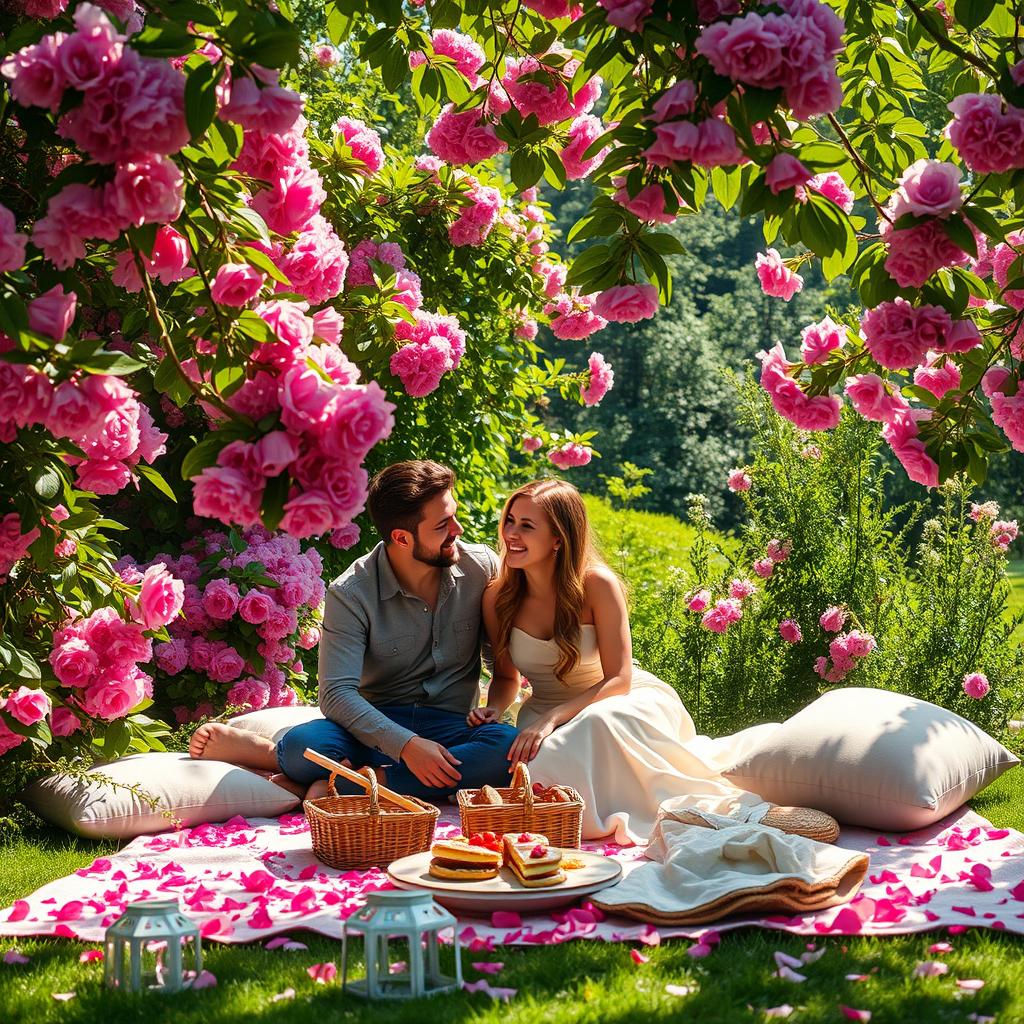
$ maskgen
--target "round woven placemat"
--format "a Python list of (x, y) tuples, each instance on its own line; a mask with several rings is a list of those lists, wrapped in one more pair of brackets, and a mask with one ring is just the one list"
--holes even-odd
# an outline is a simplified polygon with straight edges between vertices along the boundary
[(824, 843), (833, 843), (839, 838), (840, 830), (838, 822), (827, 813), (811, 808), (783, 806), (773, 806), (760, 823), (790, 834), (798, 835)]

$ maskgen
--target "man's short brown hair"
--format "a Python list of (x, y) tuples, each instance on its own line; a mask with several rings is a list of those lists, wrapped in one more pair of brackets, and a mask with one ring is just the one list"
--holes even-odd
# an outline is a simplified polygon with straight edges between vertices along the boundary
[(375, 475), (369, 486), (367, 505), (368, 512), (378, 532), (386, 544), (390, 543), (393, 529), (402, 529), (414, 534), (423, 517), (423, 506), (435, 497), (452, 488), (455, 481), (454, 470), (430, 460), (409, 460), (390, 465)]

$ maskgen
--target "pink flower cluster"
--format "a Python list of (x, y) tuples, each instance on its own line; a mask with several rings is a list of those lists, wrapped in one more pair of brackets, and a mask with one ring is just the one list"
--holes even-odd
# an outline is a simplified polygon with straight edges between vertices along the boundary
[(792, 550), (792, 540), (783, 541), (773, 537), (767, 544), (765, 557), (756, 560), (753, 564), (753, 570), (760, 578), (768, 578), (772, 576), (775, 566), (788, 558)]
[(993, 546), (1004, 552), (1008, 549), (1010, 544), (1017, 539), (1019, 531), (1017, 520), (1001, 521), (997, 520), (992, 523), (989, 532), (990, 539)]
[[(602, 80), (596, 75), (574, 90), (571, 96), (568, 87), (580, 65), (578, 59), (564, 59), (557, 67), (544, 61), (544, 57), (527, 55), (521, 58), (510, 57), (506, 61), (506, 70), (501, 82), (509, 99), (523, 118), (535, 115), (541, 125), (548, 125), (576, 118), (589, 112), (601, 95)], [(564, 50), (551, 50), (547, 56), (555, 54), (563, 58)]]
[(592, 453), (590, 449), (574, 442), (568, 442), (549, 452), (548, 458), (553, 465), (562, 470), (587, 465), (592, 459)]
[(946, 130), (949, 140), (958, 151), (965, 165), (976, 174), (1000, 173), (1024, 166), (1024, 111), (1010, 105), (1003, 109), (1003, 102), (999, 94), (973, 94), (965, 93), (954, 98), (947, 106), (954, 116)]
[(743, 469), (735, 468), (729, 471), (727, 479), (727, 486), (729, 490), (735, 493), (744, 492), (750, 490), (753, 480)]
[(903, 467), (910, 479), (927, 487), (939, 486), (939, 465), (927, 454), (926, 445), (919, 437), (920, 431), (917, 422), (927, 420), (931, 414), (928, 409), (908, 409), (896, 412), (892, 419), (883, 425), (882, 435)]
[(803, 277), (788, 268), (775, 248), (768, 248), (766, 253), (758, 253), (755, 262), (755, 268), (763, 292), (768, 296), (781, 298), (787, 302), (803, 287)]
[(715, 21), (703, 30), (696, 43), (696, 51), (708, 59), (716, 73), (739, 83), (768, 90), (782, 88), (795, 117), (800, 120), (834, 111), (843, 98), (834, 60), (840, 51), (844, 23), (829, 7), (814, 0), (781, 0), (782, 14), (751, 12), (735, 19)]
[(183, 177), (169, 157), (187, 143), (189, 136), (184, 114), (184, 75), (165, 60), (143, 57), (130, 47), (100, 7), (83, 2), (74, 11), (75, 32), (51, 34), (7, 57), (0, 66), (0, 72), (9, 82), (12, 95), (21, 106), (45, 108), (56, 115), (62, 108), (66, 92), (73, 92), (82, 98), (58, 118), (57, 132), (99, 163), (116, 165), (112, 179), (100, 187), (75, 182), (49, 199), (46, 214), (35, 223), (32, 239), (49, 261), (63, 270), (85, 255), (85, 240), (93, 237), (114, 242), (126, 228), (147, 223), (166, 223), (179, 217), (183, 203)]
[[(72, 619), (55, 633), (49, 662), (61, 685), (74, 692), (64, 697), (64, 703), (89, 717), (111, 721), (125, 716), (144, 699), (152, 697), (152, 678), (138, 667), (152, 659), (152, 640), (145, 635), (146, 625), (139, 621), (125, 622), (113, 607), (102, 607), (83, 619)], [(171, 614), (174, 606), (181, 607), (181, 580), (167, 580), (157, 572), (148, 582), (158, 590), (151, 601), (144, 593), (139, 599), (139, 608), (144, 603), (150, 612)]]
[[(40, 722), (52, 711), (52, 701), (43, 689), (31, 689), (23, 685), (5, 698), (0, 698), (0, 710), (21, 725), (30, 727)], [(0, 756), (20, 745), (26, 738), (8, 727), (3, 715), (0, 715)]]
[(821, 656), (816, 659), (814, 666), (814, 672), (827, 682), (833, 683), (840, 682), (857, 666), (858, 662), (870, 654), (877, 646), (875, 638), (869, 633), (857, 629), (853, 629), (836, 637), (830, 642), (829, 649), (830, 657)]
[(395, 340), (407, 343), (391, 357), (390, 366), (391, 373), (401, 379), (405, 391), (412, 397), (423, 397), (436, 389), (442, 376), (458, 366), (465, 351), (466, 336), (455, 317), (422, 311), (415, 311), (413, 324), (401, 319), (395, 325)]
[[(729, 597), (720, 599), (704, 611), (701, 620), (701, 625), (710, 631), (721, 634), (725, 633), (731, 625), (742, 618), (743, 611), (740, 597)], [(691, 598), (691, 606), (693, 602)]]
[(770, 352), (759, 352), (758, 357), (762, 363), (760, 383), (770, 397), (773, 406), (777, 412), (803, 430), (821, 430), (834, 428), (840, 421), (842, 402), (838, 396), (827, 394), (812, 397), (807, 395), (790, 373), (798, 364), (792, 364), (787, 361), (781, 344), (777, 344)]
[(778, 627), (780, 635), (785, 642), (791, 644), (796, 644), (801, 642), (803, 638), (801, 629), (797, 621), (791, 618), (780, 621)]
[(597, 405), (614, 385), (614, 372), (601, 353), (594, 352), (590, 355), (588, 364), (590, 376), (586, 386), (581, 384), (581, 396), (585, 405), (590, 406)]
[(829, 357), (830, 353), (840, 348), (844, 344), (846, 335), (845, 327), (834, 322), (830, 317), (826, 316), (822, 321), (805, 327), (801, 334), (801, 354), (806, 365), (813, 365), (825, 362)]
[(951, 351), (949, 344), (953, 336), (953, 320), (942, 307), (926, 304), (917, 307), (900, 297), (884, 302), (864, 314), (861, 323), (866, 348), (876, 363), (887, 369), (896, 370), (908, 369), (921, 363), (928, 351)]
[(607, 322), (634, 323), (654, 316), (658, 309), (658, 292), (656, 286), (649, 284), (629, 284), (613, 286), (600, 293), (594, 303), (593, 309), (596, 314)]
[(569, 130), (568, 140), (560, 155), (568, 180), (578, 180), (586, 177), (603, 162), (611, 147), (606, 145), (593, 156), (588, 158), (584, 157), (586, 150), (606, 131), (599, 118), (589, 114), (582, 114), (573, 120)]
[[(306, 678), (296, 650), (313, 648), (319, 640), (319, 622), (325, 590), (321, 577), (322, 561), (314, 549), (303, 552), (295, 538), (256, 527), (242, 533), (243, 550), (237, 551), (225, 533), (209, 531), (186, 543), (184, 553), (175, 559), (165, 554), (156, 556), (184, 580), (184, 614), (169, 625), (170, 641), (156, 644), (154, 651), (159, 694), (167, 700), (185, 702), (174, 708), (179, 721), (229, 705), (257, 708), (297, 704), (298, 698), (292, 684)], [(122, 575), (130, 580), (147, 568), (125, 559), (119, 564)]]
[(488, 105), (461, 111), (455, 109), (454, 104), (447, 104), (441, 111), (426, 137), (427, 145), (436, 156), (447, 163), (455, 165), (479, 163), (507, 150), (507, 144), (497, 136), (489, 114)]
[(598, 5), (606, 11), (608, 23), (616, 27), (631, 32), (638, 32), (642, 30), (644, 21), (653, 8), (653, 0), (598, 0)]
[(453, 246), (479, 246), (483, 244), (497, 220), (503, 204), (501, 194), (497, 189), (486, 186), (470, 175), (466, 175), (462, 182), (469, 187), (459, 194), (464, 198), (464, 204), (459, 206), (459, 216), (450, 226), (448, 230), (449, 239)]
[(990, 692), (990, 684), (986, 674), (979, 672), (974, 672), (964, 675), (962, 682), (962, 687), (965, 693), (970, 697), (977, 700), (984, 698)]
[[(438, 29), (432, 35), (431, 45), (435, 57), (448, 57), (454, 64), (456, 69), (467, 81), (471, 89), (476, 89), (483, 83), (478, 73), (486, 60), (486, 56), (481, 46), (469, 36), (451, 29)], [(414, 51), (409, 54), (410, 67), (414, 69), (428, 63), (428, 57), (421, 51)]]
[(833, 171), (813, 176), (807, 181), (806, 186), (824, 196), (848, 214), (852, 212), (854, 204), (854, 194), (840, 174)]
[(339, 139), (350, 151), (354, 160), (361, 165), (359, 173), (365, 176), (371, 176), (379, 172), (384, 164), (384, 155), (378, 134), (361, 120), (342, 116), (334, 125), (334, 130)]
[[(301, 116), (303, 105), (302, 97), (292, 90), (279, 86), (279, 72), (256, 65), (250, 65), (250, 74), (233, 71), (220, 96), (221, 104), (218, 114), (219, 118), (239, 124), (246, 131), (280, 134), (289, 131)], [(207, 53), (209, 59), (217, 59), (217, 54)]]
[(13, 512), (0, 517), (0, 583), (6, 582), (6, 577), (16, 563), (26, 556), (31, 545), (40, 535), (39, 529), (35, 526), (27, 532), (22, 532), (20, 514)]
[(598, 313), (595, 307), (595, 296), (580, 295), (578, 289), (573, 288), (571, 292), (563, 292), (551, 303), (544, 307), (544, 313), (549, 316), (552, 333), (561, 340), (582, 340), (603, 329), (608, 321)]
[(13, 214), (7, 207), (0, 204), (0, 273), (18, 269), (25, 263), (25, 249), (29, 236), (16, 231), (16, 222)]

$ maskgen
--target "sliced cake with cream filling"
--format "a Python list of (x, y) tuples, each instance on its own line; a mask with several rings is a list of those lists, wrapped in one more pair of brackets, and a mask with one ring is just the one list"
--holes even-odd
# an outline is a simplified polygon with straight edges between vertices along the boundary
[(501, 864), (502, 854), (496, 843), (492, 846), (474, 843), (461, 835), (447, 840), (436, 840), (431, 847), (431, 859), (428, 869), (430, 875), (444, 879), (469, 881), (490, 879), (497, 876)]
[(540, 834), (524, 833), (505, 833), (502, 838), (502, 849), (505, 866), (509, 868), (518, 882), (528, 888), (540, 888), (559, 884), (566, 880), (566, 874), (561, 870), (562, 850), (551, 847), (546, 836)]

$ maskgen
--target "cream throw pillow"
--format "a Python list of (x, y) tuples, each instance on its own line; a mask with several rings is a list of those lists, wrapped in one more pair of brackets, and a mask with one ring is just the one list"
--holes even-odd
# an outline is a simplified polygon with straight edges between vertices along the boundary
[[(90, 838), (127, 838), (175, 829), (177, 819), (184, 828), (210, 822), (222, 822), (234, 816), (274, 817), (292, 809), (300, 802), (296, 796), (252, 772), (224, 762), (192, 759), (187, 753), (155, 752), (130, 755), (88, 770), (88, 780), (58, 773), (33, 783), (20, 795), (24, 802), (42, 818), (73, 833)], [(155, 809), (123, 785), (133, 785), (159, 801)], [(102, 777), (122, 784), (115, 787)]]
[(922, 828), (949, 814), (1019, 761), (1013, 753), (972, 723), (950, 711), (912, 697), (880, 689), (850, 687), (830, 691), (782, 724), (738, 763), (724, 773), (733, 783), (774, 803), (812, 807), (828, 812), (842, 823), (882, 830), (907, 831)]
[(318, 706), (289, 706), (263, 709), (235, 717), (227, 723), (231, 726), (251, 732), (277, 743), (287, 731), (295, 726), (325, 718)]

